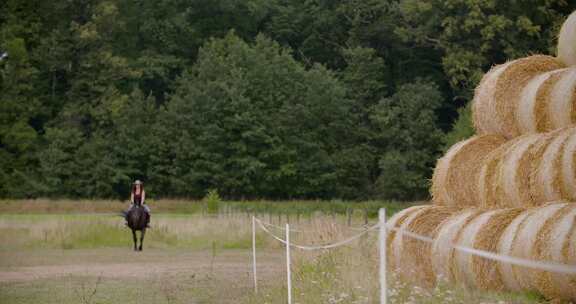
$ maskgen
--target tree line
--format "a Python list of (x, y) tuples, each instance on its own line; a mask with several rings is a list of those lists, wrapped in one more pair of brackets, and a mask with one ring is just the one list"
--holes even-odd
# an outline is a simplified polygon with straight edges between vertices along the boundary
[(211, 189), (217, 189), (223, 197), (233, 199), (419, 199), (427, 197), (428, 182), (435, 161), (446, 147), (472, 133), (467, 106), (482, 75), (491, 65), (532, 53), (555, 54), (555, 38), (561, 23), (576, 5), (564, 0), (497, 1), (491, 0), (147, 0), (5, 0), (0, 3), (0, 56), (0, 110), (0, 197), (20, 198), (31, 197), (109, 198), (125, 196), (130, 182), (137, 178), (146, 181), (148, 192), (157, 197), (202, 197)]

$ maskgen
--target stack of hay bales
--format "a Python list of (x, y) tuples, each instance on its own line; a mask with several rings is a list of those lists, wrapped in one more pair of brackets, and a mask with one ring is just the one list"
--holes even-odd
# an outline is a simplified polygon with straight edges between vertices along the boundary
[(454, 248), (457, 245), (523, 259), (576, 265), (576, 203), (576, 141), (576, 11), (565, 22), (560, 33), (557, 57), (536, 55), (512, 61), (492, 68), (483, 78), (476, 90), (472, 107), (474, 124), (477, 135), (454, 145), (437, 163), (432, 180), (431, 194), (434, 205), (412, 207), (397, 214), (390, 219), (389, 225), (433, 239), (433, 244), (414, 239), (407, 235), (391, 231), (388, 240), (390, 266), (399, 272), (401, 278), (430, 287), (439, 280), (456, 282), (480, 289), (523, 291), (537, 291), (549, 298), (576, 300), (576, 275), (560, 274), (496, 261), (473, 255)]
[(454, 249), (450, 243), (462, 246), (529, 260), (543, 261), (576, 265), (576, 203), (554, 202), (541, 207), (524, 209), (516, 208), (489, 210), (464, 210), (449, 218), (439, 226), (437, 236), (431, 248), (433, 268), (437, 276), (448, 281), (457, 282), (476, 289), (486, 290), (537, 291), (550, 298), (568, 299), (572, 300), (576, 299), (576, 275), (569, 275), (537, 270), (527, 267), (517, 266), (480, 257)]
[(526, 207), (537, 206), (549, 201), (560, 200), (576, 200), (575, 170), (576, 142), (576, 127), (569, 127), (546, 133), (534, 133), (523, 135), (506, 142), (502, 140), (494, 140), (498, 135), (489, 135), (477, 136), (457, 144), (450, 149), (445, 156), (438, 161), (432, 180), (431, 194), (435, 204), (460, 207), (504, 208), (509, 207)]

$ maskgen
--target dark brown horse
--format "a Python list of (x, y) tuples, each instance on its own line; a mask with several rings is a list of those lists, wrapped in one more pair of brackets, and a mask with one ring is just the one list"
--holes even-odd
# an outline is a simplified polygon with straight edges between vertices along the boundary
[[(147, 213), (143, 205), (138, 201), (136, 201), (130, 210), (124, 214), (127, 224), (127, 226), (131, 229), (133, 237), (134, 247), (134, 251), (142, 251), (144, 237), (146, 232), (147, 224)], [(136, 231), (140, 231), (140, 243), (138, 246), (137, 236)]]

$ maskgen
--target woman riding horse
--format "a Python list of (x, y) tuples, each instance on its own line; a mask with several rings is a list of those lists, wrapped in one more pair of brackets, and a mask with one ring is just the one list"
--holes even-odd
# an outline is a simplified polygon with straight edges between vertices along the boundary
[[(123, 215), (126, 220), (126, 225), (131, 229), (132, 233), (135, 251), (142, 251), (144, 237), (150, 221), (150, 208), (145, 204), (145, 192), (141, 181), (136, 180), (133, 185), (130, 198), (131, 204), (128, 210), (123, 212)], [(139, 245), (137, 238), (136, 231), (140, 231), (140, 240)]]
[(127, 215), (130, 211), (135, 205), (140, 204), (143, 206), (146, 212), (146, 224), (147, 228), (149, 226), (150, 216), (150, 210), (149, 206), (145, 204), (145, 196), (146, 194), (144, 189), (143, 184), (140, 180), (136, 180), (133, 184), (130, 197), (130, 203), (131, 203), (126, 213)]

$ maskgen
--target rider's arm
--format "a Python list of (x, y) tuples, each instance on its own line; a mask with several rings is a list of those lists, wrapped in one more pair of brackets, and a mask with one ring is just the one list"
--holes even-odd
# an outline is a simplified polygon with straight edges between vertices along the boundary
[(142, 204), (146, 203), (145, 202), (145, 192), (146, 191), (142, 190), (141, 199)]
[(133, 204), (134, 200), (134, 194), (135, 193), (131, 192), (130, 199), (130, 203)]

